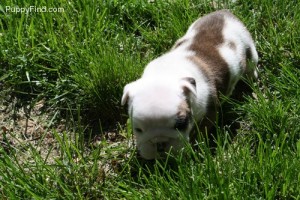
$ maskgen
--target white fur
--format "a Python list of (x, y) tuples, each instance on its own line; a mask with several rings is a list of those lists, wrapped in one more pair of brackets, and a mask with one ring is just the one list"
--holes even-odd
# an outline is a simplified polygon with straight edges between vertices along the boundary
[[(183, 146), (182, 140), (189, 141), (189, 134), (193, 126), (193, 122), (190, 122), (186, 131), (180, 132), (174, 128), (174, 121), (178, 112), (178, 107), (185, 99), (189, 100), (193, 117), (195, 121), (200, 121), (206, 113), (211, 90), (211, 86), (197, 65), (188, 58), (196, 53), (187, 49), (194, 41), (196, 30), (193, 23), (190, 27), (185, 35), (176, 42), (186, 41), (169, 52), (152, 61), (147, 65), (141, 78), (125, 86), (122, 101), (122, 106), (128, 101), (129, 114), (132, 121), (133, 130), (137, 143), (137, 147), (141, 156), (147, 159), (159, 158), (161, 155), (157, 150), (159, 143), (166, 143), (165, 151), (179, 151)], [(242, 76), (243, 70), (240, 65), (245, 48), (249, 47), (254, 57), (254, 62), (257, 63), (257, 54), (251, 37), (241, 22), (226, 16), (225, 26), (223, 30), (223, 35), (225, 40), (224, 44), (220, 45), (218, 48), (220, 54), (228, 64), (232, 79), (229, 84), (232, 86), (229, 92), (233, 90), (234, 86), (238, 79)], [(196, 89), (190, 82), (186, 81), (187, 77), (195, 79), (196, 84)], [(236, 44), (236, 50), (234, 50), (227, 45), (232, 41)], [(184, 92), (184, 88), (190, 91), (188, 97)]]
[[(140, 155), (146, 159), (151, 159), (160, 157), (156, 150), (156, 144), (160, 142), (168, 142), (168, 147), (165, 148), (174, 150), (172, 151), (177, 151), (182, 148), (183, 142), (180, 140), (189, 140), (189, 133), (192, 129), (192, 125), (190, 125), (186, 132), (180, 133), (173, 128), (178, 106), (186, 98), (183, 94), (182, 86), (186, 84), (184, 81), (185, 76), (195, 78), (197, 87), (195, 93), (196, 98), (191, 103), (193, 114), (197, 121), (204, 116), (209, 94), (209, 87), (204, 78), (195, 65), (186, 57), (192, 53), (190, 52), (172, 51), (154, 60), (147, 65), (141, 79), (127, 85), (124, 90), (124, 94), (128, 92), (131, 97), (129, 100), (129, 113), (132, 120), (133, 130), (136, 137), (137, 145)], [(143, 133), (138, 133), (135, 131), (135, 127), (143, 128)], [(123, 99), (123, 105), (126, 101)], [(123, 95), (123, 98), (127, 97)]]
[[(224, 44), (219, 47), (219, 53), (227, 63), (229, 67), (230, 73), (232, 78), (229, 83), (230, 85), (229, 90), (227, 94), (229, 95), (233, 92), (234, 87), (245, 71), (240, 64), (243, 59), (246, 48), (250, 48), (251, 53), (253, 57), (252, 60), (255, 67), (258, 61), (258, 56), (251, 36), (248, 31), (240, 21), (229, 16), (225, 16), (225, 26), (222, 33), (225, 41)], [(230, 41), (234, 43), (236, 49), (232, 49), (229, 45)], [(255, 68), (253, 71), (253, 77), (257, 78), (257, 72)]]

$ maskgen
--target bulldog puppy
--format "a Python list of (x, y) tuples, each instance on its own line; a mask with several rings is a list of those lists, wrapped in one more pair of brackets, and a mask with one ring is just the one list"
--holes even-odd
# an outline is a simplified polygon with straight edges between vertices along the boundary
[(182, 148), (184, 144), (195, 137), (190, 134), (196, 122), (202, 128), (209, 127), (209, 124), (215, 120), (216, 112), (219, 102), (218, 98), (220, 92), (224, 95), (230, 95), (239, 79), (243, 76), (257, 77), (256, 65), (258, 60), (258, 56), (251, 36), (241, 21), (227, 10), (220, 10), (207, 15), (195, 21), (189, 28), (186, 34), (178, 40), (170, 51), (154, 60), (147, 65), (141, 78), (125, 86), (121, 102), (122, 105), (128, 104), (129, 115), (132, 121), (133, 132), (135, 136), (138, 151), (141, 156), (146, 159), (154, 159), (164, 157), (165, 153), (171, 151), (176, 152)]

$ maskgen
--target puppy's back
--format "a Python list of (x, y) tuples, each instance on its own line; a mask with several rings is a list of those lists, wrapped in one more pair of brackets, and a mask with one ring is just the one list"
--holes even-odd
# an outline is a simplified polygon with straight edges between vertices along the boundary
[(220, 10), (207, 15), (195, 21), (190, 27), (186, 35), (177, 41), (172, 50), (183, 48), (187, 50), (194, 52), (194, 56), (189, 57), (199, 68), (206, 75), (216, 91), (218, 91), (226, 95), (230, 95), (236, 83), (244, 73), (257, 73), (252, 69), (248, 69), (247, 60), (252, 60), (256, 64), (258, 59), (254, 44), (250, 34), (245, 27), (233, 14), (226, 10)]

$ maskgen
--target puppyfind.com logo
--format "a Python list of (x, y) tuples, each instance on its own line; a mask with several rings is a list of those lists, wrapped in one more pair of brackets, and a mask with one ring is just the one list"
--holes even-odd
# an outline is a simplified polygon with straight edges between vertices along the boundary
[(49, 7), (49, 8), (45, 6), (38, 7), (36, 6), (23, 7), (13, 6), (5, 6), (5, 10), (6, 12), (15, 13), (27, 13), (25, 14), (34, 13), (59, 13), (64, 12), (64, 8), (60, 7), (59, 8), (53, 7)]

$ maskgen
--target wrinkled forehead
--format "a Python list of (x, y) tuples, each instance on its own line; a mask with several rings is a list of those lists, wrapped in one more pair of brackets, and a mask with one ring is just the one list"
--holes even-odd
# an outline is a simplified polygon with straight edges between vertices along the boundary
[(173, 94), (171, 93), (167, 94), (159, 91), (154, 92), (150, 93), (144, 93), (136, 96), (133, 101), (132, 108), (131, 113), (132, 111), (132, 117), (136, 117), (141, 119), (144, 118), (153, 118), (158, 119), (169, 118), (176, 115), (178, 111), (179, 106), (183, 100), (178, 94)]
[(190, 116), (190, 109), (188, 104), (186, 100), (181, 98), (180, 98), (175, 101), (174, 99), (170, 98), (164, 98), (157, 100), (145, 99), (138, 104), (134, 104), (131, 111), (131, 115), (135, 123), (144, 124), (154, 125), (171, 126), (175, 121), (177, 119), (180, 117)]
[(159, 83), (144, 83), (140, 85), (132, 99), (132, 102), (130, 110), (130, 114), (133, 119), (141, 122), (146, 121), (150, 123), (164, 122), (167, 123), (171, 119), (175, 119), (179, 113), (184, 114), (188, 108), (186, 101), (186, 99), (180, 86), (173, 83), (175, 85), (164, 83)]
[(138, 117), (133, 117), (133, 125), (136, 126), (140, 126), (141, 128), (145, 128), (150, 127), (155, 128), (170, 127), (174, 126), (174, 123), (176, 119), (176, 116), (164, 117), (158, 117), (152, 116), (142, 117), (136, 116)]

